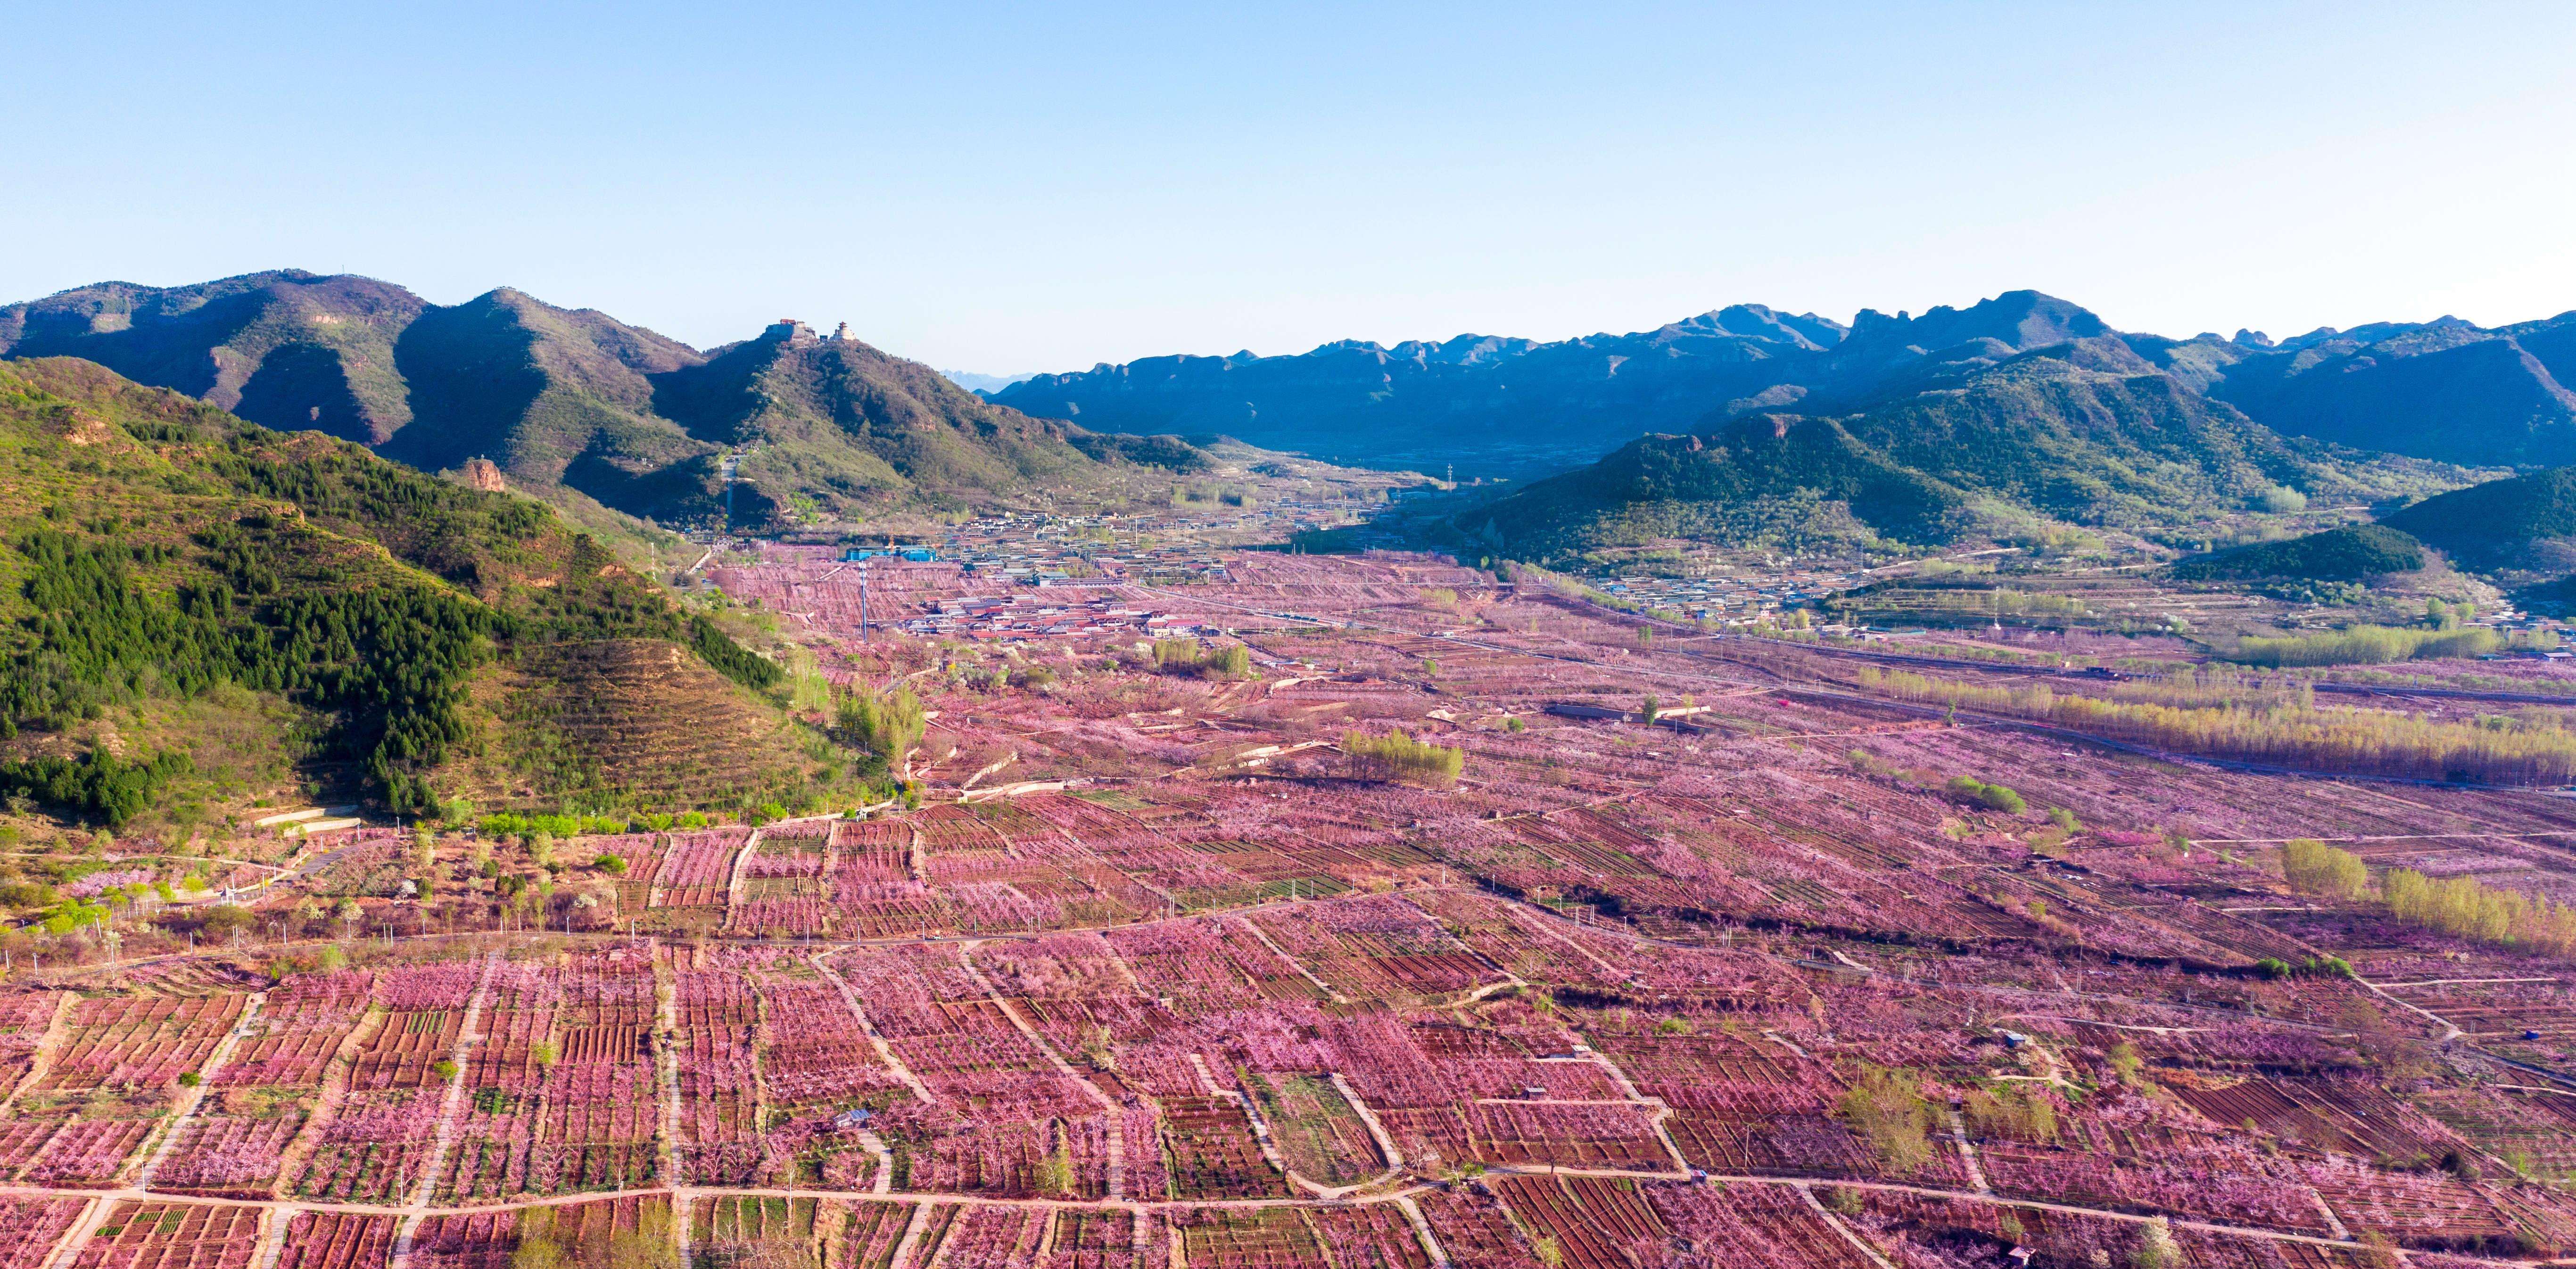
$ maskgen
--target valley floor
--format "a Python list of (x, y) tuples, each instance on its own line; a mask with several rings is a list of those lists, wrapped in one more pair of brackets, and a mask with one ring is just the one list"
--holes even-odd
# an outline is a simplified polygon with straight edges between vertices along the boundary
[[(723, 566), (726, 592), (788, 622), (836, 689), (911, 687), (933, 715), (903, 768), (928, 795), (921, 810), (585, 838), (556, 847), (570, 861), (616, 854), (620, 874), (561, 868), (542, 934), (491, 932), (503, 896), (448, 842), (432, 899), (385, 898), (411, 836), (364, 829), (322, 842), (324, 864), (256, 900), (273, 938), (305, 894), (353, 894), (377, 940), (343, 939), (355, 963), (327, 969), (306, 940), (14, 977), (0, 1020), (0, 1266), (497, 1266), (550, 1247), (572, 1262), (890, 1266), (1906, 1266), (2145, 1264), (2346, 1266), (2548, 1256), (2576, 1246), (2576, 1013), (2567, 958), (2525, 938), (2444, 933), (2371, 897), (2290, 890), (2277, 860), (2289, 838), (2332, 841), (2368, 863), (2544, 898), (2576, 894), (2576, 804), (2544, 784), (2361, 779), (2150, 744), (1974, 705), (1929, 706), (1813, 647), (1660, 625), (1417, 556), (1229, 555), (1206, 581), (1039, 588), (933, 569), (877, 571), (862, 642), (853, 572), (814, 552), (774, 549)], [(899, 623), (997, 596), (1043, 618), (1060, 591), (1107, 600), (1100, 619), (910, 637)], [(1395, 729), (1462, 754), (1457, 780), (1392, 781), (1343, 750)], [(1245, 678), (1162, 667), (1136, 645), (1177, 628), (1250, 650)], [(1962, 687), (2029, 686), (2035, 667), (1932, 653), (1911, 668)], [(2355, 699), (2394, 718), (2466, 721), (2495, 702), (2403, 693)], [(2010, 787), (2018, 809), (1961, 787)]]

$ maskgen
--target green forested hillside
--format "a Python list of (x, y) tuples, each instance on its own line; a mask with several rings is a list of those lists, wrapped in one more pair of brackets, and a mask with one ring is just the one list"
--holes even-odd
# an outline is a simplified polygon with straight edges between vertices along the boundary
[(2282, 578), (2315, 581), (2356, 581), (2376, 575), (2420, 571), (2428, 562), (2421, 543), (2405, 533), (2380, 525), (2343, 526), (2286, 540), (2256, 544), (2180, 562), (2172, 568), (2172, 576), (2187, 580)]
[(2013, 540), (2068, 526), (2176, 535), (2198, 520), (2264, 508), (2295, 493), (2369, 500), (2442, 485), (2443, 473), (2349, 462), (2313, 445), (2295, 445), (2221, 404), (2210, 403), (2164, 373), (2077, 364), (2092, 359), (2080, 342), (2023, 355), (1851, 415), (1763, 414), (1716, 422), (1695, 435), (1645, 437), (1600, 461), (1455, 518), (1463, 535), (1518, 558), (1549, 559), (1674, 536), (1800, 550), (1826, 547), (1919, 548), (1975, 539)]
[[(541, 504), (427, 477), (320, 433), (276, 433), (170, 391), (141, 388), (89, 362), (55, 358), (0, 364), (0, 619), (5, 619), (5, 672), (0, 672), (0, 786), (71, 813), (119, 823), (156, 810), (178, 827), (264, 795), (361, 795), (396, 810), (423, 810), (447, 793), (441, 773), (487, 748), (471, 687), (551, 647), (609, 642), (664, 645), (704, 676), (709, 664), (750, 686), (725, 688), (761, 761), (757, 790), (726, 786), (687, 791), (710, 801), (778, 790), (809, 777), (773, 707), (751, 692), (777, 671), (671, 601)], [(616, 796), (605, 787), (528, 789), (529, 796)]]
[(2491, 481), (2425, 499), (2386, 517), (2382, 523), (2447, 551), (2464, 566), (2478, 569), (2562, 573), (2576, 567), (2576, 467), (2561, 467), (2517, 477)]

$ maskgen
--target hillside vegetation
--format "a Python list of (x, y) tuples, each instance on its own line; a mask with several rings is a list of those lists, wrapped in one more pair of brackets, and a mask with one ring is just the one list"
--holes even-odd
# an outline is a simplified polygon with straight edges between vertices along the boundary
[(1174, 437), (1096, 442), (1081, 428), (990, 404), (929, 369), (844, 337), (821, 339), (792, 321), (708, 353), (593, 310), (564, 310), (504, 287), (455, 306), (430, 305), (401, 287), (370, 279), (282, 270), (169, 289), (110, 282), (0, 308), (0, 358), (79, 356), (149, 385), (176, 389), (277, 429), (316, 429), (432, 472), (486, 457), (516, 486), (581, 513), (590, 502), (672, 526), (721, 525), (726, 515), (724, 455), (742, 454), (732, 526), (754, 530), (831, 518), (1039, 504), (1051, 496), (1116, 497), (1157, 484), (1165, 472), (1203, 469), (1206, 456)]
[[(363, 796), (397, 810), (425, 810), (454, 795), (449, 770), (490, 752), (489, 716), (564, 690), (564, 650), (603, 643), (658, 647), (669, 688), (714, 701), (736, 719), (727, 743), (780, 732), (779, 712), (752, 691), (775, 680), (776, 667), (743, 651), (703, 616), (693, 618), (542, 504), (427, 477), (317, 432), (274, 432), (173, 392), (140, 387), (86, 361), (55, 359), (0, 364), (0, 611), (8, 625), (0, 713), (10, 763), (0, 782), (67, 813), (119, 824), (152, 812), (179, 830), (260, 797)], [(656, 795), (681, 803), (769, 795), (810, 777), (780, 742), (759, 776), (664, 784)], [(525, 779), (509, 792), (530, 799), (616, 793), (614, 787)]]
[(2576, 568), (2576, 467), (2561, 467), (2522, 476), (2486, 482), (2428, 498), (2385, 517), (2381, 523), (2389, 529), (2403, 531), (2450, 554), (2465, 567), (2564, 573)]
[(2097, 351), (2071, 344), (1970, 371), (1956, 380), (1858, 414), (1829, 416), (1776, 413), (1720, 421), (1693, 435), (1645, 437), (1590, 467), (1552, 478), (1454, 520), (1466, 539), (1515, 558), (1546, 560), (1669, 537), (1800, 549), (1916, 549), (1982, 537), (2005, 540), (2039, 537), (2051, 524), (2120, 528), (2143, 534), (2178, 532), (2200, 518), (2259, 509), (2284, 486), (2358, 497), (2413, 478), (2289, 443), (2230, 408), (2193, 395), (2167, 374), (2130, 372)]
[(2172, 568), (2174, 578), (2189, 580), (2279, 578), (2318, 581), (2356, 581), (2381, 574), (2421, 571), (2427, 562), (2421, 542), (2403, 532), (2379, 524), (2336, 528), (2281, 541), (2262, 543), (2181, 562)]

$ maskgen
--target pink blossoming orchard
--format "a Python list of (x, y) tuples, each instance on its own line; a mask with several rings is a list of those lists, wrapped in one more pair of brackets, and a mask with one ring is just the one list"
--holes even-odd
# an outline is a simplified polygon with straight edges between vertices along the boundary
[[(2372, 879), (2397, 869), (2555, 901), (2576, 892), (2576, 805), (2533, 788), (2350, 781), (2112, 734), (2006, 711), (2023, 663), (1910, 657), (1957, 692), (1858, 673), (1852, 647), (1705, 634), (1424, 556), (1229, 555), (1184, 587), (1107, 576), (1064, 590), (889, 559), (869, 571), (871, 632), (857, 631), (860, 576), (818, 550), (770, 547), (718, 574), (737, 602), (762, 601), (809, 654), (819, 730), (840, 703), (912, 693), (921, 726), (882, 761), (897, 795), (863, 810), (493, 831), (436, 842), (429, 895), (360, 892), (345, 911), (298, 912), (313, 888), (406, 865), (416, 838), (372, 828), (341, 837), (318, 878), (259, 890), (252, 931), (179, 956), (12, 971), (0, 1020), (0, 1269), (809, 1264), (834, 1269), (1825, 1266), (2367, 1266), (2534, 1258), (2576, 1249), (2576, 1025), (2565, 945), (2537, 924), (2449, 925), (2384, 900)], [(2356, 857), (2367, 885), (2320, 889), (2280, 863), (2287, 842), (2313, 839)], [(2387, 690), (2427, 729), (2471, 707)], [(1005, 600), (1032, 620), (939, 628)]]

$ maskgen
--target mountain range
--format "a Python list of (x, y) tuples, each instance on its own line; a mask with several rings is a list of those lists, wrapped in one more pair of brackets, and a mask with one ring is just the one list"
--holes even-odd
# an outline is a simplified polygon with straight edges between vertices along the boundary
[(429, 471), (487, 458), (513, 483), (537, 491), (570, 490), (620, 511), (674, 525), (718, 524), (726, 516), (725, 456), (740, 457), (731, 523), (761, 529), (810, 518), (853, 519), (1030, 502), (1043, 490), (1083, 490), (1144, 461), (1195, 463), (1195, 451), (1174, 441), (1143, 445), (988, 403), (929, 367), (892, 356), (839, 332), (826, 339), (790, 319), (739, 342), (704, 351), (592, 310), (565, 310), (504, 287), (451, 307), (430, 304), (401, 286), (362, 277), (281, 270), (168, 289), (107, 282), (0, 308), (0, 358), (78, 356), (143, 384), (174, 389), (271, 428), (319, 430)]
[(2226, 403), (2279, 434), (2465, 464), (2554, 465), (2576, 460), (2576, 312), (2492, 330), (2452, 318), (2317, 331), (2278, 342), (2252, 331), (2178, 339), (2120, 332), (2078, 305), (2033, 291), (2012, 291), (1961, 309), (1938, 307), (1918, 316), (1862, 310), (1850, 325), (1755, 305), (1730, 306), (1644, 332), (1545, 342), (1467, 334), (1439, 343), (1338, 341), (1295, 356), (1167, 356), (1031, 378), (990, 395), (996, 402), (1103, 431), (1224, 432), (1258, 445), (1364, 464), (1474, 463), (1477, 470), (1539, 470), (1590, 461), (1645, 433), (1691, 432), (1749, 414), (1841, 415), (1873, 407), (1933, 383), (2040, 348), (2082, 343), (2085, 357), (2104, 368), (2165, 374), (2194, 395)]
[(2576, 464), (2576, 314), (2493, 329), (2447, 318), (2272, 339), (2252, 331), (2178, 339), (2119, 331), (2078, 304), (2029, 290), (1917, 314), (1861, 311), (1850, 324), (1748, 303), (1645, 331), (1553, 342), (1469, 335), (1435, 343), (1336, 342), (1298, 356), (1167, 357), (1024, 379), (979, 396), (936, 369), (785, 319), (750, 339), (702, 350), (592, 310), (563, 310), (507, 287), (446, 307), (380, 280), (286, 270), (167, 289), (107, 282), (0, 308), (0, 358), (77, 356), (278, 429), (316, 429), (430, 472), (488, 458), (514, 487), (674, 525), (762, 529), (1035, 505), (1058, 493), (1152, 486), (1209, 462), (1184, 436), (1231, 435), (1261, 446), (1371, 465), (1551, 476), (1453, 518), (1452, 530), (1501, 554), (1549, 559), (1664, 538), (1901, 549), (2109, 527), (2183, 546), (2229, 516), (2323, 498), (2388, 507), (2478, 480), (2478, 469)]

